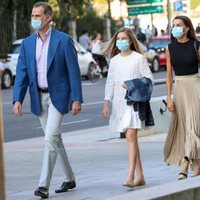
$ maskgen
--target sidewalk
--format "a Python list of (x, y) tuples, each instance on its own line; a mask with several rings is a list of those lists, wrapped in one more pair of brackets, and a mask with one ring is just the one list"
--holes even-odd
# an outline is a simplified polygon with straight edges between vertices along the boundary
[[(148, 199), (143, 191), (152, 189), (163, 184), (170, 183), (177, 185), (176, 177), (179, 172), (179, 168), (175, 167), (167, 167), (163, 160), (163, 145), (167, 134), (163, 134), (141, 137), (139, 139), (142, 161), (146, 179), (146, 185), (141, 187), (130, 190), (122, 186), (122, 184), (127, 174), (127, 168), (128, 164), (127, 157), (127, 146), (124, 139), (120, 139), (118, 134), (108, 132), (108, 126), (83, 130), (74, 132), (64, 133), (63, 138), (67, 152), (76, 176), (77, 188), (68, 192), (55, 195), (54, 190), (60, 187), (63, 181), (62, 171), (58, 162), (55, 168), (51, 184), (49, 199), (56, 200), (62, 200), (66, 199), (75, 200), (81, 200), (124, 199), (122, 200), (138, 197), (135, 199)], [(42, 163), (43, 151), (43, 137), (39, 137), (37, 138), (17, 141), (4, 144), (5, 163), (6, 173), (6, 182), (7, 200), (32, 200), (41, 199), (33, 196), (33, 190), (37, 187)], [(168, 192), (170, 187), (174, 187), (170, 184), (164, 188)], [(187, 181), (191, 181), (189, 177)]]

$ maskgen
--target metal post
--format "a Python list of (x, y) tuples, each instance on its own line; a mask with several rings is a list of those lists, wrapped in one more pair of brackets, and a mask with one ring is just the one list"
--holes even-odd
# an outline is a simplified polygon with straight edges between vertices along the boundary
[[(0, 200), (4, 200), (6, 199), (5, 188), (5, 181), (4, 168), (4, 164), (3, 147), (3, 120), (2, 107), (2, 103), (1, 86), (1, 77), (0, 79)], [(1, 71), (0, 73), (1, 75)]]
[(167, 16), (168, 20), (167, 31), (170, 36), (171, 24), (171, 5), (170, 0), (167, 0)]
[(154, 25), (153, 20), (153, 14), (151, 12), (151, 26), (153, 31), (153, 23)]

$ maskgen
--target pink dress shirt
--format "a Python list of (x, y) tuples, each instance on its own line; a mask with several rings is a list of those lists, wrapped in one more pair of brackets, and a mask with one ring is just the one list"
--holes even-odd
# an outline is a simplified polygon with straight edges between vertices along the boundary
[(36, 63), (37, 77), (38, 87), (41, 88), (48, 88), (47, 77), (47, 64), (48, 50), (51, 34), (51, 29), (52, 31), (51, 27), (45, 34), (43, 41), (39, 34), (37, 34), (36, 47)]

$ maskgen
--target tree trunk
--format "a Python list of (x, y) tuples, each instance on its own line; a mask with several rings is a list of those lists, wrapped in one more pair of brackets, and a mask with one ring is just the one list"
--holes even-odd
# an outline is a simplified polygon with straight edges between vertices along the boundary
[(104, 27), (104, 32), (103, 37), (105, 41), (107, 41), (111, 39), (111, 19), (107, 16), (105, 14), (104, 19), (104, 25), (103, 23)]
[(17, 10), (15, 10), (13, 14), (13, 28), (12, 37), (12, 41), (15, 41), (17, 38)]
[(76, 20), (70, 19), (68, 22), (68, 34), (72, 36), (72, 38), (73, 38), (77, 40), (76, 27)]

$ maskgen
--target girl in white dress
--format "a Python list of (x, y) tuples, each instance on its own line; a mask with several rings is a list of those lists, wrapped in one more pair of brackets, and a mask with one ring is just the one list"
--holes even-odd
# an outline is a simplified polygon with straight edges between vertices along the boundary
[[(109, 124), (110, 130), (118, 132), (125, 132), (128, 146), (128, 156), (129, 164), (128, 175), (123, 185), (131, 188), (145, 184), (145, 180), (144, 176), (141, 162), (139, 149), (137, 135), (138, 129), (142, 128), (142, 123), (137, 112), (134, 111), (133, 106), (127, 104), (125, 98), (126, 90), (124, 85), (124, 81), (133, 79), (138, 78), (146, 77), (153, 80), (153, 76), (149, 68), (148, 63), (146, 59), (142, 54), (138, 43), (131, 29), (127, 28), (123, 28), (114, 34), (114, 35), (109, 44), (102, 53), (108, 53), (110, 50), (111, 57), (109, 69), (105, 89), (105, 95), (103, 109), (102, 113), (104, 118), (108, 118), (110, 114), (109, 108), (110, 106), (110, 102), (112, 102), (112, 112), (110, 118)], [(135, 177), (135, 170), (137, 173), (137, 180)]]

